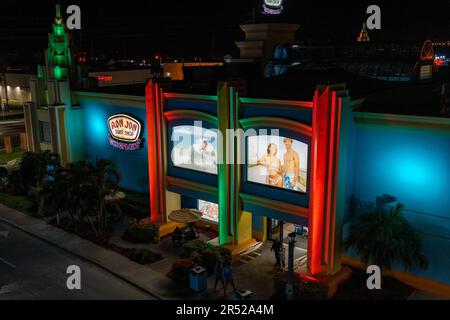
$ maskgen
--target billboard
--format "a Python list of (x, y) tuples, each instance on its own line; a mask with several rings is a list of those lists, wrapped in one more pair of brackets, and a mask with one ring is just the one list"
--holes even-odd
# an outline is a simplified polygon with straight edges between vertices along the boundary
[(247, 181), (269, 186), (303, 193), (307, 192), (308, 168), (308, 144), (287, 137), (271, 136), (253, 136), (248, 138), (247, 145)]

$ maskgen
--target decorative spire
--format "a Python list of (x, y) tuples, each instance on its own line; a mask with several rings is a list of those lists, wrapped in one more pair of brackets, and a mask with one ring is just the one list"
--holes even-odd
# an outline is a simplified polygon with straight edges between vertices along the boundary
[(370, 39), (367, 28), (366, 23), (363, 23), (362, 28), (358, 36), (357, 41), (360, 42), (369, 42), (370, 40)]
[(55, 20), (55, 24), (58, 24), (59, 25), (63, 23), (63, 21), (61, 13), (60, 5), (58, 4), (56, 4), (56, 11)]

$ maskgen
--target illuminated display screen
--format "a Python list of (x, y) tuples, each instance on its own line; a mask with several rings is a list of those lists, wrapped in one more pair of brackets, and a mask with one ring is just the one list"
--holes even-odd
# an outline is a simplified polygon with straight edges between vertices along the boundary
[(217, 174), (217, 132), (199, 127), (189, 126), (178, 126), (173, 128), (172, 133), (172, 138), (173, 148), (171, 153), (171, 157), (173, 165), (179, 167), (187, 169), (199, 171), (211, 174)]
[(299, 192), (307, 192), (308, 166), (308, 145), (302, 142), (288, 138), (275, 136), (253, 136), (248, 138), (247, 145), (247, 154), (248, 158), (247, 173), (247, 180), (251, 182), (294, 191)]
[(218, 223), (219, 219), (219, 213), (218, 204), (202, 200), (198, 200), (198, 210), (203, 213), (202, 219)]

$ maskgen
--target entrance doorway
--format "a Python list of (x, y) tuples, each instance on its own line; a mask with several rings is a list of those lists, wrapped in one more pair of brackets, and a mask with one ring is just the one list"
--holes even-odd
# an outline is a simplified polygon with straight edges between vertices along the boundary
[(267, 237), (269, 241), (277, 240), (281, 238), (287, 253), (287, 249), (289, 241), (289, 234), (295, 232), (296, 236), (296, 241), (294, 255), (294, 261), (299, 261), (304, 259), (301, 258), (306, 258), (308, 245), (308, 227), (306, 226), (298, 225), (284, 221), (270, 218), (268, 216), (267, 221)]

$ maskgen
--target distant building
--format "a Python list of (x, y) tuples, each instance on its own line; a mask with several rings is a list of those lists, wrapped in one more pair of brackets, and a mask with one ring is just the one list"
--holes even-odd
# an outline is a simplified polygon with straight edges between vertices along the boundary
[(186, 69), (195, 69), (208, 68), (221, 67), (225, 64), (222, 62), (186, 62), (163, 62), (164, 77), (169, 78), (174, 81), (180, 81), (185, 80), (185, 73), (190, 72)]
[(348, 45), (344, 44), (326, 45), (307, 45), (297, 42), (281, 44), (276, 47), (265, 69), (265, 77), (277, 76), (293, 70), (317, 70), (340, 69), (360, 76), (392, 82), (408, 82), (432, 79), (436, 72), (433, 47), (429, 40), (422, 44), (384, 43), (372, 43), (368, 42)]
[(30, 81), (33, 75), (32, 74), (17, 72), (9, 72), (2, 75), (0, 73), (0, 99), (2, 103), (6, 104), (8, 102), (9, 107), (22, 107), (23, 103), (31, 100), (31, 96)]
[(152, 78), (152, 73), (151, 69), (147, 68), (132, 68), (122, 69), (117, 69), (108, 70), (100, 71), (93, 71), (88, 73), (89, 77), (94, 79), (99, 87), (113, 86), (128, 85), (141, 84), (145, 84), (146, 80)]

